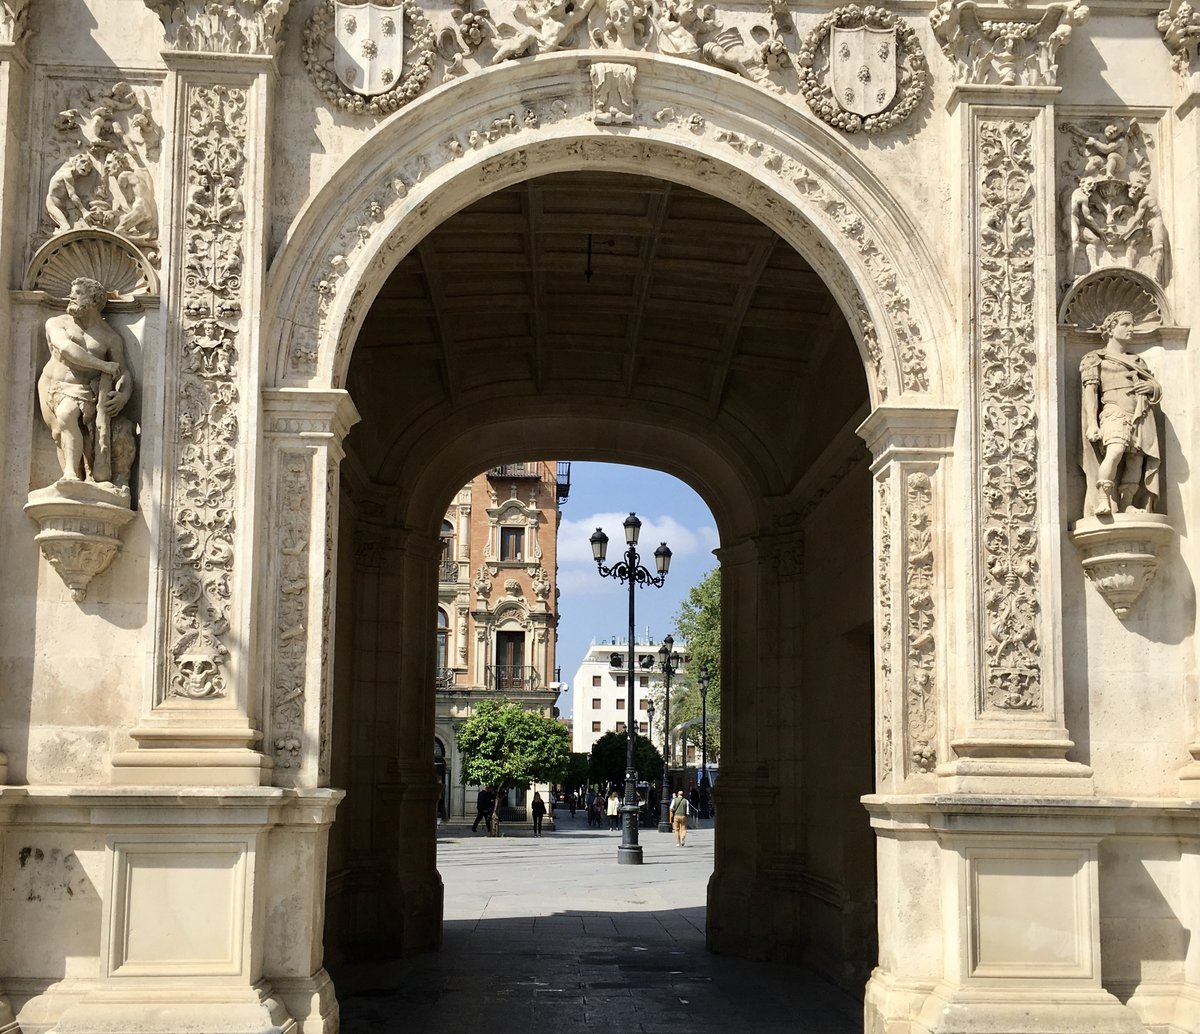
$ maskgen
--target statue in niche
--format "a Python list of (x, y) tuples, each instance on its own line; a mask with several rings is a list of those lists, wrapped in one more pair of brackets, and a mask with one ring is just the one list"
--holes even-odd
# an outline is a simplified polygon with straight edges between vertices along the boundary
[(106, 287), (94, 279), (83, 277), (73, 280), (66, 314), (51, 317), (44, 326), (50, 357), (38, 381), (40, 411), (55, 441), (64, 482), (86, 481), (112, 487), (127, 498), (135, 452), (133, 421), (121, 415), (133, 392), (133, 378), (126, 362), (124, 341), (102, 316), (107, 299)]
[(1089, 352), (1081, 359), (1083, 456), (1082, 463), (1087, 483), (1083, 516), (1107, 516), (1120, 512), (1154, 513), (1159, 495), (1160, 450), (1154, 408), (1161, 402), (1162, 388), (1142, 358), (1126, 353), (1134, 331), (1134, 318), (1129, 311), (1114, 311), (1105, 318), (1099, 329), (1106, 339), (1105, 347)]

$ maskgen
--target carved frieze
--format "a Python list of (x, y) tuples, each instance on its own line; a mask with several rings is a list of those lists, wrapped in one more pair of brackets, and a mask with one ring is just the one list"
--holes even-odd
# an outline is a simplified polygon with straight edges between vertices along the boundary
[(1021, 118), (979, 120), (975, 131), (978, 246), (975, 283), (979, 365), (979, 493), (982, 604), (985, 618), (983, 710), (1036, 710), (1042, 707), (1041, 580), (1039, 565), (1039, 451), (1037, 346), (1034, 317), (1036, 226), (1032, 121)]
[[(1026, 8), (1022, 3), (988, 9), (975, 0), (941, 0), (929, 17), (933, 32), (950, 63), (956, 80), (972, 85), (1025, 86), (1057, 86), (1060, 52), (1069, 42), (1075, 28), (1087, 22), (1090, 11), (1080, 0), (1071, 0)], [(990, 10), (996, 17), (987, 17), (985, 12)]]
[(92, 81), (54, 78), (49, 81), (49, 121), (42, 145), (41, 208), (34, 243), (77, 229), (105, 230), (137, 244), (153, 261), (157, 259), (159, 224), (156, 184), (158, 176), (162, 133), (152, 110), (160, 92), (157, 84), (132, 84), (124, 80), (97, 87)]
[(242, 321), (241, 288), (245, 230), (244, 182), (246, 166), (247, 94), (243, 89), (222, 85), (192, 85), (187, 94), (186, 152), (188, 156), (182, 233), (183, 289), (183, 337), (175, 390), (175, 448), (177, 476), (174, 481), (169, 566), (171, 584), (170, 653), (174, 667), (169, 679), (170, 693), (186, 696), (223, 696), (232, 576), (238, 533), (234, 514), (239, 435), (238, 347)]
[(916, 471), (908, 474), (905, 481), (905, 721), (906, 752), (908, 772), (931, 773), (937, 765), (937, 708), (935, 658), (936, 650), (935, 627), (932, 481), (927, 473)]
[(276, 56), (282, 48), (284, 21), (292, 0), (223, 0), (219, 3), (212, 0), (144, 0), (147, 7), (160, 17), (165, 29), (169, 48), (176, 50), (213, 53)]
[(798, 56), (801, 90), (812, 112), (834, 127), (847, 132), (879, 133), (892, 129), (910, 116), (928, 92), (929, 76), (925, 57), (915, 31), (882, 9), (872, 6), (861, 8), (854, 4), (836, 9), (822, 19), (804, 40)]
[(1059, 122), (1059, 132), (1067, 140), (1060, 165), (1060, 220), (1064, 239), (1064, 282), (1068, 284), (1094, 270), (1115, 266), (1137, 270), (1164, 287), (1168, 283), (1170, 248), (1164, 215), (1150, 188), (1154, 180), (1151, 153), (1155, 140), (1136, 118), (1072, 118)]

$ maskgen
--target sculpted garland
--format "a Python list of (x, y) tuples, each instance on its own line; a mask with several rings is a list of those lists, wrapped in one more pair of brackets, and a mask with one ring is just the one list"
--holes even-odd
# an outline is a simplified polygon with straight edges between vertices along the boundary
[[(802, 93), (812, 110), (830, 124), (847, 132), (891, 130), (910, 115), (928, 94), (928, 71), (916, 34), (881, 8), (846, 6), (826, 18), (801, 42), (784, 0), (767, 0), (767, 19), (746, 27), (723, 20), (715, 5), (689, 0), (515, 0), (510, 21), (498, 20), (487, 8), (475, 8), (472, 0), (455, 0), (451, 24), (436, 30), (414, 0), (359, 3), (322, 0), (304, 27), (303, 58), (317, 90), (343, 111), (379, 117), (395, 111), (415, 98), (431, 80), (436, 59), (443, 61), (443, 83), (468, 72), (468, 62), (478, 67), (567, 49), (590, 49), (614, 52), (649, 51), (710, 64), (780, 95)], [(601, 125), (632, 122), (633, 66), (605, 62), (591, 69)]]

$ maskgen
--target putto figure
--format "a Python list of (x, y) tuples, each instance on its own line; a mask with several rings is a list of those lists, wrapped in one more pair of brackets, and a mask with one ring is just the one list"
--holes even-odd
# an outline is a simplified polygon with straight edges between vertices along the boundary
[(46, 320), (45, 331), (50, 357), (37, 383), (42, 416), (54, 439), (64, 481), (86, 481), (110, 485), (127, 494), (135, 451), (133, 422), (120, 415), (133, 393), (133, 380), (126, 361), (124, 340), (101, 316), (108, 296), (104, 285), (93, 279), (83, 277), (73, 280), (66, 313)]
[(1162, 387), (1141, 358), (1125, 352), (1134, 332), (1133, 315), (1128, 311), (1115, 311), (1105, 318), (1099, 329), (1107, 339), (1104, 348), (1087, 353), (1081, 361), (1082, 396), (1083, 468), (1088, 482), (1083, 516), (1103, 516), (1125, 511), (1154, 513), (1159, 495), (1160, 448), (1153, 407), (1161, 403)]

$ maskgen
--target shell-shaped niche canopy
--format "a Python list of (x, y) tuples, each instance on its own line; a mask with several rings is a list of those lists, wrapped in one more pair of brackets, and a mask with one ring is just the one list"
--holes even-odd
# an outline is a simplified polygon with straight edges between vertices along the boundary
[(85, 228), (66, 232), (52, 238), (36, 252), (25, 278), (24, 289), (31, 291), (43, 291), (53, 299), (64, 299), (69, 295), (72, 282), (81, 277), (91, 278), (105, 285), (112, 301), (130, 301), (155, 297), (159, 292), (158, 276), (146, 255), (136, 246), (117, 234), (94, 228)]
[(1161, 288), (1149, 277), (1135, 270), (1123, 268), (1104, 268), (1081, 278), (1067, 290), (1059, 315), (1059, 323), (1072, 325), (1080, 332), (1096, 332), (1109, 314), (1120, 311), (1132, 312), (1136, 332), (1146, 333), (1171, 324), (1169, 309)]

